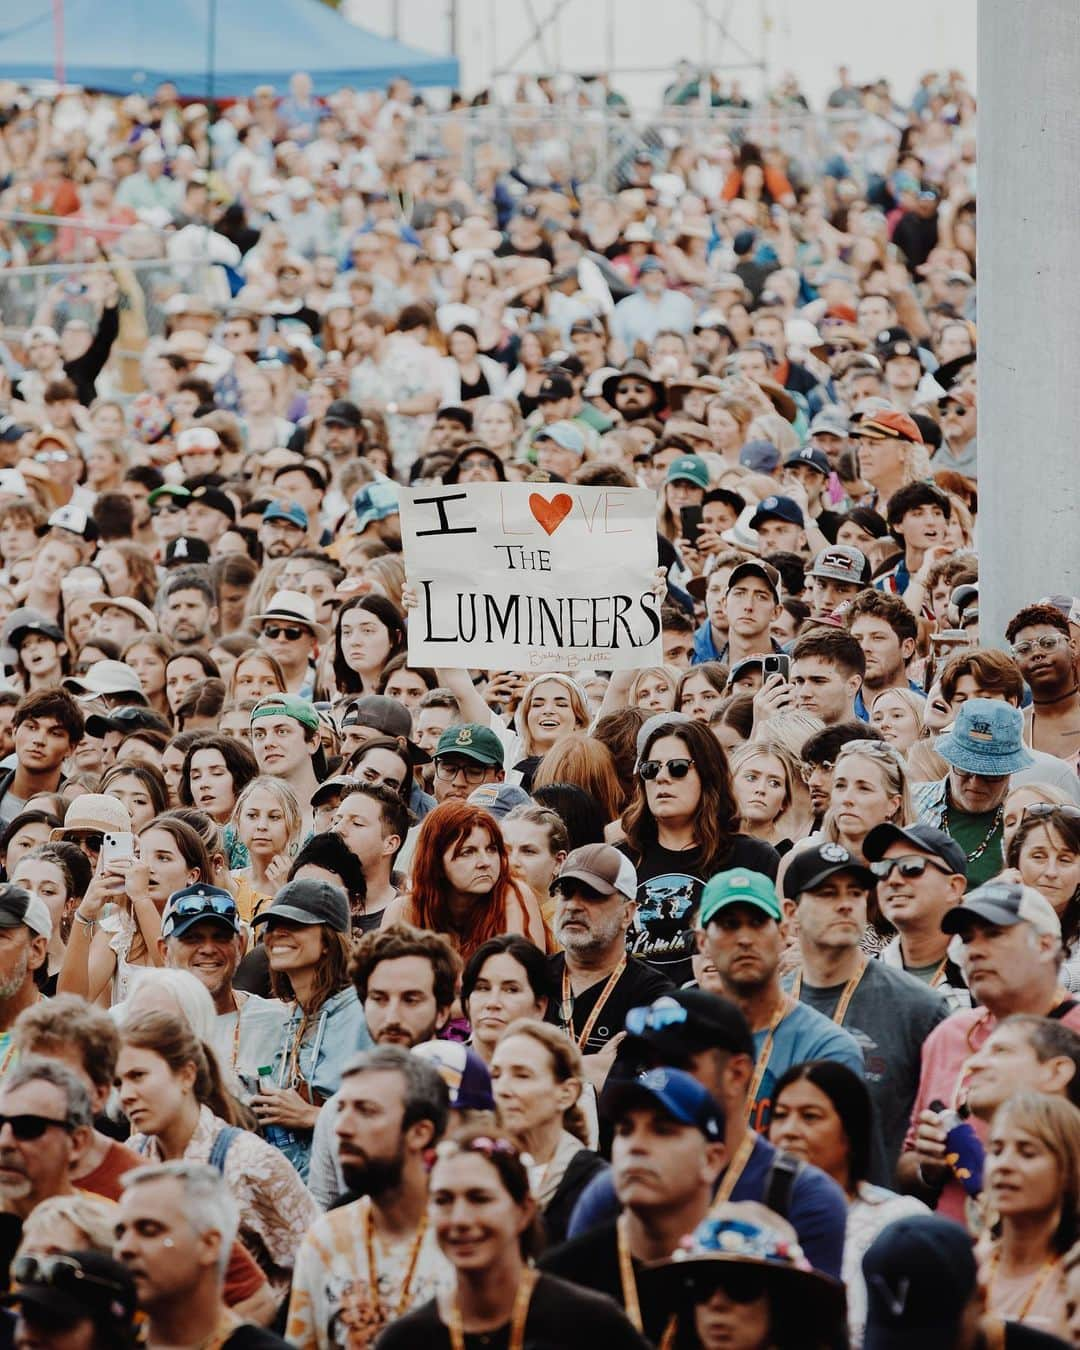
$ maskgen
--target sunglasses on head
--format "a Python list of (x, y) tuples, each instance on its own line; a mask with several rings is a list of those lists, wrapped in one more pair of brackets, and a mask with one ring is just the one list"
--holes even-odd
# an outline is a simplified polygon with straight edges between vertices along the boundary
[(236, 904), (230, 896), (187, 896), (169, 906), (166, 919), (185, 918), (203, 914), (225, 918), (231, 922), (235, 917), (237, 912)]
[(5, 1125), (9, 1125), (16, 1140), (21, 1142), (37, 1140), (42, 1137), (48, 1128), (55, 1127), (70, 1133), (75, 1127), (70, 1121), (57, 1119), (30, 1113), (23, 1113), (12, 1115), (0, 1115), (0, 1133)]
[(879, 880), (887, 880), (895, 869), (899, 869), (902, 879), (912, 879), (922, 876), (928, 867), (932, 867), (946, 875), (952, 875), (952, 870), (942, 863), (923, 855), (905, 855), (901, 857), (877, 861), (870, 864), (870, 869)]
[(1028, 819), (1043, 820), (1057, 816), (1075, 823), (1080, 821), (1080, 808), (1071, 805), (1042, 802), (1027, 807), (1022, 811), (1021, 821)]
[(297, 626), (288, 626), (269, 623), (263, 626), (263, 635), (273, 640), (283, 638), (288, 641), (297, 641), (305, 634), (305, 630)]
[(664, 761), (651, 759), (642, 761), (639, 765), (638, 771), (641, 778), (646, 781), (651, 781), (657, 778), (661, 771), (665, 766), (672, 779), (680, 780), (687, 776), (694, 765), (694, 761), (690, 757), (672, 759)]
[(630, 1035), (641, 1036), (647, 1031), (663, 1031), (675, 1026), (684, 1025), (689, 1018), (686, 1008), (670, 999), (661, 999), (651, 1005), (629, 1009), (625, 1019), (625, 1029)]

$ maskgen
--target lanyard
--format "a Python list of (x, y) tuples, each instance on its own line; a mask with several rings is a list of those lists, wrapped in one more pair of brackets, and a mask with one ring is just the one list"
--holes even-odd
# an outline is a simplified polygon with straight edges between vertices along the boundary
[[(1021, 1323), (1029, 1315), (1048, 1281), (1064, 1259), (1064, 1255), (1055, 1255), (1046, 1258), (1036, 1275), (1024, 1300), (1016, 1313), (1007, 1315), (1009, 1320)], [(995, 1293), (1001, 1259), (1001, 1246), (995, 1246), (991, 1255), (989, 1278), (987, 1284), (987, 1309), (1001, 1316), (1006, 1316), (996, 1306), (996, 1297)]]
[[(534, 1270), (526, 1270), (523, 1274), (514, 1303), (511, 1320), (508, 1350), (524, 1350), (525, 1329), (531, 1297), (538, 1277)], [(463, 1320), (456, 1294), (450, 1310), (449, 1328), (452, 1350), (466, 1350)]]
[(718, 1210), (730, 1200), (732, 1193), (740, 1178), (753, 1151), (757, 1137), (755, 1132), (748, 1128), (745, 1132), (736, 1153), (725, 1171), (710, 1208), (710, 1216), (715, 1216)]
[[(855, 974), (845, 985), (831, 1019), (836, 1024), (842, 1026), (851, 1000), (866, 970), (868, 964), (867, 960), (863, 958)], [(802, 970), (796, 974), (792, 989), (792, 998), (799, 999), (802, 981)]]
[[(616, 1225), (618, 1260), (624, 1307), (627, 1318), (636, 1330), (643, 1335), (643, 1323), (636, 1281), (630, 1249), (625, 1215), (619, 1215)], [(672, 1316), (668, 1321), (660, 1340), (658, 1350), (671, 1350), (674, 1345), (677, 1323), (676, 1317)]]
[(577, 1045), (580, 1050), (584, 1053), (590, 1035), (601, 1012), (626, 968), (627, 960), (624, 956), (609, 976), (580, 1035), (575, 1036), (573, 1029), (573, 1008), (574, 1002), (568, 970), (564, 967), (562, 979), (562, 1005), (560, 1011), (560, 1018), (564, 1030)]
[[(386, 1321), (386, 1313), (382, 1306), (378, 1280), (378, 1268), (375, 1247), (374, 1225), (371, 1202), (369, 1196), (363, 1212), (363, 1224), (368, 1274), (370, 1299), (380, 1328)], [(394, 1318), (399, 1318), (409, 1309), (413, 1283), (423, 1241), (427, 1227), (428, 1219), (426, 1211), (419, 1223), (409, 1250), (405, 1271), (394, 1314)]]
[(748, 1120), (753, 1116), (756, 1099), (764, 1078), (772, 1052), (775, 1032), (791, 1007), (791, 1003), (786, 996), (781, 996), (781, 1000), (771, 1019), (766, 1037), (756, 1063), (747, 1098), (747, 1116)]

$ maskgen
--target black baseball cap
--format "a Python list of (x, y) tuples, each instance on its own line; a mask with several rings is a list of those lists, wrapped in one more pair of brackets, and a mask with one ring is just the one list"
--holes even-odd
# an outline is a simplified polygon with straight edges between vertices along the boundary
[(871, 890), (876, 886), (876, 878), (870, 869), (861, 863), (841, 844), (828, 841), (813, 847), (801, 848), (790, 855), (791, 860), (784, 878), (783, 889), (786, 898), (797, 899), (804, 891), (812, 891), (831, 877), (843, 872), (849, 873), (859, 882)]
[(171, 734), (169, 723), (159, 714), (148, 707), (132, 705), (125, 705), (112, 709), (103, 714), (91, 714), (86, 720), (86, 733), (94, 738), (101, 739), (108, 731), (117, 731), (129, 734), (137, 730), (151, 729), (158, 730)]
[(0, 1305), (21, 1307), (35, 1324), (58, 1331), (69, 1330), (85, 1317), (92, 1321), (111, 1346), (135, 1345), (134, 1326), (137, 1309), (137, 1296), (134, 1280), (126, 1267), (105, 1254), (92, 1251), (73, 1251), (52, 1257), (23, 1256), (14, 1261), (11, 1273), (18, 1286), (0, 1298)]
[(742, 576), (753, 575), (765, 581), (771, 590), (775, 598), (779, 601), (781, 579), (779, 571), (771, 565), (760, 560), (748, 560), (737, 565), (729, 575), (728, 584), (729, 591)]
[(210, 549), (208, 544), (200, 538), (189, 536), (180, 536), (169, 543), (166, 549), (164, 563), (166, 568), (206, 563), (210, 561)]
[(627, 1033), (657, 1052), (666, 1063), (685, 1064), (690, 1053), (710, 1049), (718, 1049), (754, 1057), (755, 1053), (752, 1033), (743, 1013), (733, 1002), (701, 989), (678, 989), (657, 998), (652, 1004), (629, 1010), (626, 1020)]
[(865, 838), (863, 846), (864, 857), (871, 863), (882, 860), (887, 849), (897, 843), (909, 844), (919, 852), (939, 859), (948, 866), (953, 874), (967, 876), (967, 859), (963, 849), (944, 831), (922, 823), (904, 827), (891, 823), (884, 823), (872, 829)]
[(575, 392), (571, 381), (566, 375), (559, 373), (553, 373), (544, 379), (536, 396), (537, 402), (556, 401), (572, 397)]
[(868, 1299), (863, 1350), (953, 1350), (961, 1320), (975, 1288), (977, 1270), (972, 1241), (963, 1226), (930, 1213), (900, 1217), (882, 1230), (863, 1256), (862, 1268)]
[(346, 399), (332, 401), (323, 417), (324, 425), (343, 425), (358, 429), (362, 426), (362, 421), (360, 411), (356, 404)]
[(438, 409), (435, 415), (437, 420), (446, 420), (456, 422), (466, 431), (472, 431), (474, 422), (473, 414), (463, 406), (455, 405), (446, 405)]
[(331, 883), (314, 879), (296, 879), (289, 882), (278, 891), (270, 906), (254, 917), (251, 922), (253, 927), (275, 918), (288, 920), (303, 925), (323, 924), (339, 933), (348, 934), (350, 930), (350, 913), (347, 895), (342, 888)]
[(192, 490), (188, 504), (197, 502), (217, 511), (223, 515), (233, 524), (236, 519), (236, 507), (231, 498), (219, 488), (203, 484)]

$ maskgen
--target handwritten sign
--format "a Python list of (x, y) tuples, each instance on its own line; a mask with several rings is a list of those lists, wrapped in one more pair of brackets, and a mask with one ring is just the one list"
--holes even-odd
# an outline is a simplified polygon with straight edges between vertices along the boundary
[(662, 661), (660, 603), (652, 590), (657, 554), (654, 493), (646, 490), (519, 483), (484, 483), (400, 489), (400, 517), (407, 579), (419, 599), (408, 623), (410, 664), (427, 667), (507, 669), (526, 671), (638, 668)]

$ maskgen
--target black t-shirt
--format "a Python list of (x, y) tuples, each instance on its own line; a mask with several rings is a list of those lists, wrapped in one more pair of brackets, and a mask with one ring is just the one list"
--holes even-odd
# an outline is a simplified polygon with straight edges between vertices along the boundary
[(694, 939), (689, 921), (697, 909), (705, 882), (717, 872), (734, 868), (743, 868), (761, 873), (775, 880), (779, 864), (779, 856), (774, 848), (763, 841), (743, 835), (732, 837), (730, 855), (715, 866), (705, 869), (700, 849), (670, 850), (653, 844), (636, 866), (639, 885), (637, 894), (638, 910), (634, 925), (628, 934), (628, 946), (631, 952), (646, 959), (679, 986), (693, 978), (691, 960)]
[(222, 1350), (290, 1350), (292, 1344), (270, 1330), (251, 1323), (245, 1323), (234, 1331), (222, 1345)]
[[(648, 1350), (648, 1343), (633, 1328), (619, 1307), (613, 1305), (612, 1301), (550, 1274), (541, 1274), (533, 1291), (525, 1328), (526, 1350), (598, 1350)], [(376, 1342), (376, 1350), (446, 1350), (451, 1344), (449, 1330), (439, 1317), (436, 1301), (432, 1300), (394, 1322), (383, 1331)], [(464, 1341), (469, 1350), (505, 1350), (509, 1345), (510, 1323), (496, 1331), (483, 1334), (466, 1334)]]
[[(583, 1049), (583, 1054), (596, 1054), (611, 1038), (623, 1031), (627, 1012), (634, 1007), (646, 1006), (658, 997), (672, 990), (673, 985), (666, 975), (654, 969), (645, 961), (631, 957), (598, 1016)], [(561, 1027), (562, 999), (562, 981), (565, 968), (565, 957), (562, 952), (548, 958), (549, 992), (546, 1021)], [(606, 976), (574, 998), (571, 1018), (575, 1040), (581, 1035), (606, 985)]]
[[(542, 1270), (587, 1289), (606, 1295), (623, 1308), (623, 1294), (618, 1258), (616, 1223), (612, 1221), (545, 1253), (538, 1263)], [(645, 1337), (654, 1345), (659, 1344), (670, 1317), (670, 1299), (650, 1299), (648, 1287), (638, 1278), (637, 1288)], [(635, 1260), (633, 1264), (636, 1276), (640, 1271), (640, 1264)]]

